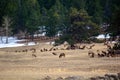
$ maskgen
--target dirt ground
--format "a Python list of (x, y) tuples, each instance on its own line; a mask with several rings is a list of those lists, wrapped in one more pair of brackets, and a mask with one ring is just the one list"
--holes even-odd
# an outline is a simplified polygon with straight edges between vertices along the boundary
[[(11, 48), (1, 48), (0, 51), (0, 80), (39, 80), (47, 76), (49, 76), (55, 78), (60, 77), (75, 76), (81, 76), (85, 78), (91, 77), (94, 76), (101, 76), (105, 74), (110, 73), (112, 74), (120, 72), (120, 57), (108, 57), (98, 58), (96, 54), (95, 58), (90, 58), (88, 55), (88, 53), (89, 49), (81, 50), (80, 49), (72, 50), (61, 50), (51, 51), (41, 52), (40, 50), (44, 48), (50, 49), (52, 46), (52, 45), (41, 43), (38, 45), (34, 46), (30, 46)], [(91, 48), (90, 50), (96, 53), (97, 50), (106, 50), (106, 46), (105, 46), (101, 43), (99, 44), (95, 44), (95, 48), (94, 46), (92, 50)], [(37, 57), (32, 56), (33, 52), (28, 49), (32, 49), (30, 48), (36, 48), (38, 52), (34, 53)], [(65, 58), (59, 58), (59, 54), (61, 53), (65, 53)], [(30, 51), (26, 52), (15, 52), (16, 50), (19, 51), (25, 50), (23, 49), (27, 49)], [(63, 45), (61, 45), (56, 47), (58, 47), (58, 49), (64, 48)], [(52, 52), (54, 52), (58, 55), (53, 55)], [(92, 44), (87, 44), (85, 45), (89, 46)]]

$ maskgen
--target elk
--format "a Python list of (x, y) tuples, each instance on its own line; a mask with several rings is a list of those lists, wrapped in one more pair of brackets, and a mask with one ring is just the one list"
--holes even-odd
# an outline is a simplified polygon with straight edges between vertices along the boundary
[(115, 55), (114, 50), (112, 49), (108, 49), (108, 53), (107, 56), (110, 55), (108, 56), (114, 57)]
[(78, 48), (81, 49), (85, 49), (86, 46), (85, 45), (81, 47)]
[(52, 49), (51, 47), (49, 51), (53, 51), (51, 50), (55, 47), (52, 47)]
[(29, 50), (26, 49), (24, 50), (21, 51), (23, 52), (27, 52)]
[(56, 55), (58, 55), (54, 52), (51, 54)]
[(105, 57), (107, 54), (107, 52), (103, 51), (102, 52), (104, 55)]
[(70, 46), (69, 45), (66, 49), (66, 50), (70, 50)]
[(106, 45), (108, 49), (112, 49), (112, 47), (111, 46), (107, 44), (108, 45)]
[(91, 51), (89, 51), (88, 53), (88, 57), (89, 55), (92, 59), (95, 55), (95, 53)]
[(97, 53), (98, 57), (104, 57), (105, 56), (104, 53), (102, 54), (101, 55), (99, 50), (97, 50)]
[(34, 54), (32, 54), (33, 57), (38, 57)]
[(45, 48), (42, 50), (47, 51), (49, 51)]
[(59, 56), (59, 58), (65, 57), (65, 53), (61, 53)]
[(16, 53), (19, 51), (15, 50)]
[(89, 47), (85, 47), (88, 49), (92, 49), (95, 45), (94, 44)]
[(34, 48), (32, 48), (29, 50), (33, 52), (31, 53), (35, 53), (36, 51), (36, 49)]
[(42, 48), (40, 51), (43, 52)]

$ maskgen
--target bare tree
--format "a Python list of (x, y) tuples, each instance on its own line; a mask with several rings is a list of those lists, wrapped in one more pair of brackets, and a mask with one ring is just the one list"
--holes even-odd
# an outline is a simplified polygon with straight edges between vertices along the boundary
[(2, 38), (4, 34), (4, 28), (2, 27), (0, 27), (0, 37), (1, 43), (3, 43), (3, 39)]
[(6, 41), (6, 45), (8, 42), (8, 35), (10, 30), (9, 27), (12, 23), (11, 20), (12, 19), (8, 16), (4, 16), (3, 19), (3, 26), (5, 27), (5, 31)]

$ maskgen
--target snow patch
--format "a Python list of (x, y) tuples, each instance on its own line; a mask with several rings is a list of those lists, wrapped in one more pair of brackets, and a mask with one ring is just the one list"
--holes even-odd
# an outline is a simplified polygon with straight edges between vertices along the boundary
[[(21, 46), (25, 46), (27, 45), (25, 43), (21, 43), (23, 44), (20, 43), (16, 43), (19, 41), (24, 41), (24, 39), (20, 40), (19, 40), (15, 37), (8, 37), (8, 43), (6, 45), (6, 37), (2, 37), (3, 43), (0, 39), (0, 48), (11, 47), (17, 47)], [(31, 45), (35, 45), (35, 43), (34, 42), (30, 42), (27, 44), (28, 46)]]
[[(103, 34), (98, 35), (96, 38), (99, 39), (105, 39), (105, 35)], [(107, 33), (106, 38), (110, 38), (110, 35), (108, 34)]]

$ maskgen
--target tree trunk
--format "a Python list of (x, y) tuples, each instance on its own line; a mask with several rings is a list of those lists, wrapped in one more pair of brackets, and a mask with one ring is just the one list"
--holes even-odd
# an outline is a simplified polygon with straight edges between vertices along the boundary
[(9, 18), (7, 16), (5, 19), (5, 28), (6, 32), (5, 30), (6, 40), (6, 45), (8, 42), (8, 30), (9, 22)]
[(8, 26), (6, 26), (6, 44), (8, 44)]
[(3, 40), (1, 35), (0, 38), (2, 44), (3, 42)]

